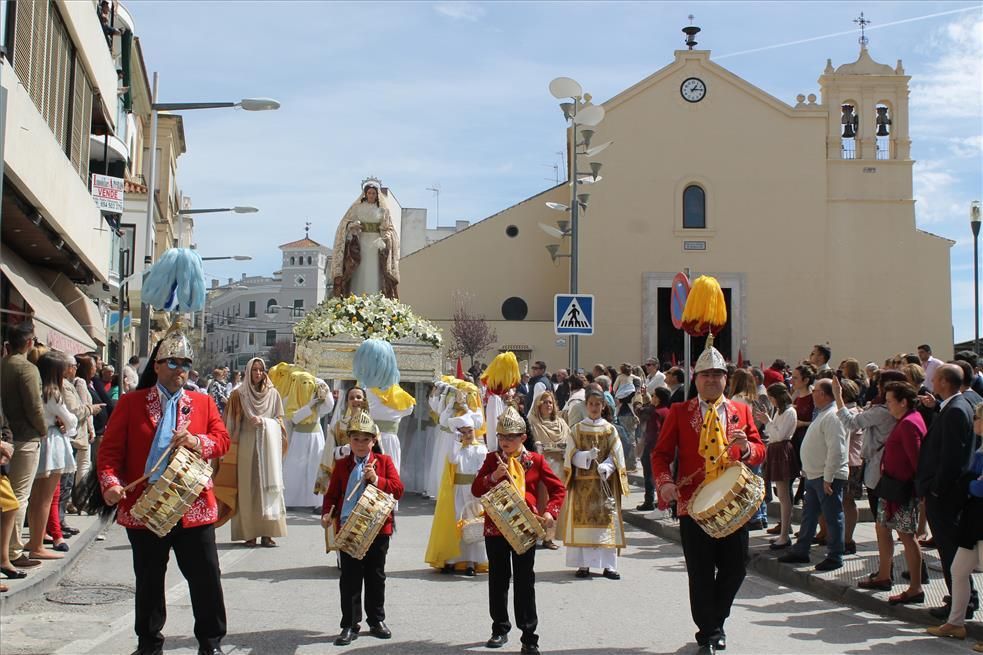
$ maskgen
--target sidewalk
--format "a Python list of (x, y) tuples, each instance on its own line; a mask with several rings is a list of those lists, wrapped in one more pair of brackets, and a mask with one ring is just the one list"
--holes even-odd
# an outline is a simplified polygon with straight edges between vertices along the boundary
[[(22, 605), (41, 597), (56, 587), (62, 578), (71, 571), (75, 561), (86, 549), (109, 525), (109, 519), (104, 521), (95, 516), (80, 516), (72, 515), (67, 518), (68, 524), (80, 530), (79, 534), (66, 540), (71, 550), (61, 560), (46, 560), (40, 566), (24, 570), (28, 573), (26, 578), (14, 580), (3, 578), (2, 582), (9, 587), (9, 591), (0, 595), (0, 613), (9, 614)], [(27, 530), (24, 529), (24, 540), (27, 541)]]
[[(843, 568), (828, 572), (816, 572), (813, 567), (825, 557), (825, 546), (813, 546), (811, 565), (778, 563), (777, 558), (788, 551), (770, 551), (769, 546), (772, 536), (761, 530), (750, 532), (749, 570), (769, 577), (780, 583), (829, 600), (886, 616), (929, 626), (945, 623), (930, 615), (928, 610), (942, 605), (943, 597), (947, 592), (937, 551), (922, 549), (922, 555), (929, 570), (929, 581), (923, 584), (925, 603), (918, 605), (888, 605), (888, 597), (905, 589), (908, 584), (899, 576), (907, 569), (901, 543), (895, 542), (894, 562), (895, 582), (892, 592), (868, 591), (857, 587), (858, 581), (877, 568), (878, 554), (875, 532), (869, 509), (865, 500), (859, 503), (862, 509), (860, 522), (855, 529), (856, 555), (845, 555)], [(641, 475), (629, 474), (633, 493), (624, 511), (625, 522), (664, 539), (680, 542), (679, 524), (665, 512), (637, 512), (633, 507), (640, 502), (643, 491)], [(983, 640), (983, 625), (979, 621), (981, 613), (977, 612), (976, 619), (966, 623), (969, 638)], [(779, 509), (777, 501), (769, 505), (769, 518), (776, 521)], [(977, 589), (983, 589), (983, 575), (975, 573), (974, 582)], [(797, 508), (792, 517), (793, 526), (797, 526), (802, 512)]]

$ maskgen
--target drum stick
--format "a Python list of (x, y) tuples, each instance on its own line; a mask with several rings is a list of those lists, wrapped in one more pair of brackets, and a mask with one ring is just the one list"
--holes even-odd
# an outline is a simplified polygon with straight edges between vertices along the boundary
[(159, 458), (148, 472), (139, 478), (124, 487), (124, 492), (128, 492), (134, 489), (136, 486), (145, 481), (158, 469), (172, 451), (175, 446), (171, 445), (161, 454)]
[[(365, 483), (363, 478), (363, 481), (354, 488), (348, 495), (345, 500), (347, 503), (355, 494), (355, 492), (362, 488)], [(371, 450), (366, 460), (366, 464), (370, 463), (372, 458)]]

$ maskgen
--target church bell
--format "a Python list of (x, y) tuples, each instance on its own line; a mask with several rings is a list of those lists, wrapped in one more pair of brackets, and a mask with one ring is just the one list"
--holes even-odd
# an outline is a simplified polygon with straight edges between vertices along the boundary
[(876, 134), (879, 137), (889, 136), (889, 131), (888, 127), (892, 122), (887, 114), (889, 108), (881, 106), (876, 108), (877, 113), (876, 122), (877, 127)]
[(843, 126), (842, 138), (855, 138), (857, 134), (858, 118), (854, 113), (854, 106), (847, 104), (841, 105), (842, 114), (841, 123)]

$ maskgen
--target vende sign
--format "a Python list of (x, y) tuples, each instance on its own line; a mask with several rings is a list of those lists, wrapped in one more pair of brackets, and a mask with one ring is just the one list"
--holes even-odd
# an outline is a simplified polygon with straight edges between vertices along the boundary
[(93, 199), (97, 207), (102, 211), (110, 213), (122, 214), (124, 210), (124, 179), (96, 174), (92, 174), (92, 181), (91, 190)]

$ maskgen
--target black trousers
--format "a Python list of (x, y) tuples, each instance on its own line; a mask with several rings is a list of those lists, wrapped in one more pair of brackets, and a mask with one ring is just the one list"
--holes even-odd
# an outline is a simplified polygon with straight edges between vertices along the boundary
[(690, 516), (681, 516), (679, 520), (682, 544), (688, 577), (691, 614), (698, 628), (696, 639), (699, 645), (703, 645), (724, 634), (724, 624), (730, 613), (732, 604), (746, 575), (746, 565), (748, 554), (748, 532), (743, 528), (722, 539), (711, 538)]
[(364, 603), (365, 615), (370, 626), (377, 625), (385, 620), (385, 564), (390, 542), (390, 535), (378, 535), (362, 560), (358, 560), (340, 551), (341, 573), (339, 584), (342, 617), (340, 628), (357, 628), (363, 617), (362, 605), (363, 585), (364, 583)]
[[(947, 588), (950, 594), (952, 590), (951, 567), (958, 547), (959, 525), (959, 515), (934, 496), (929, 495), (925, 501), (927, 518), (932, 535), (938, 549)], [(971, 605), (979, 606), (978, 595), (971, 577), (970, 581), (971, 597)]]
[(647, 442), (643, 448), (641, 458), (644, 480), (644, 495), (643, 502), (647, 504), (654, 504), (654, 494), (655, 488), (652, 474), (651, 455), (651, 447)]
[(164, 644), (164, 638), (161, 632), (166, 620), (165, 589), (165, 577), (170, 551), (173, 547), (179, 568), (188, 583), (195, 622), (194, 632), (201, 648), (217, 649), (226, 633), (226, 615), (219, 562), (216, 547), (214, 525), (209, 525), (185, 529), (179, 524), (163, 539), (146, 529), (126, 529), (132, 547), (134, 571), (136, 576), (135, 630), (140, 648), (151, 648)]
[(511, 627), (508, 611), (508, 596), (510, 581), (514, 574), (515, 583), (514, 596), (514, 609), (517, 627), (522, 631), (521, 642), (526, 645), (538, 645), (538, 636), (536, 632), (538, 621), (534, 586), (535, 582), (535, 547), (520, 555), (516, 553), (505, 538), (500, 536), (486, 536), (485, 541), (489, 570), (489, 608), (492, 621), (492, 635), (504, 635), (510, 633)]

